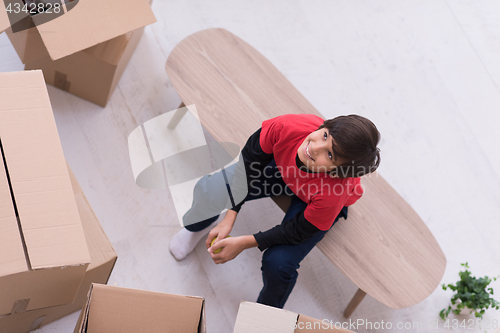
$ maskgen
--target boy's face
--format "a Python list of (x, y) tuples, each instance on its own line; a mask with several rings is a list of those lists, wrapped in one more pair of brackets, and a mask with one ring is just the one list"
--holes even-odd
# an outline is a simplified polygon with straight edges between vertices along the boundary
[(310, 170), (314, 172), (330, 172), (345, 161), (340, 158), (333, 155), (332, 145), (335, 141), (326, 128), (324, 128), (316, 131), (307, 136), (298, 149), (298, 156), (302, 163)]

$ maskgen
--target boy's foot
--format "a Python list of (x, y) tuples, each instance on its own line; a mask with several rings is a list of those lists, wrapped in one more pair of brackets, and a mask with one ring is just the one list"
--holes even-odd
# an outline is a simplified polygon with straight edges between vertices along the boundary
[(201, 239), (206, 238), (211, 228), (207, 228), (203, 230), (196, 232), (192, 232), (184, 228), (182, 228), (171, 240), (169, 246), (170, 251), (174, 258), (179, 261), (183, 260), (186, 256), (192, 252)]

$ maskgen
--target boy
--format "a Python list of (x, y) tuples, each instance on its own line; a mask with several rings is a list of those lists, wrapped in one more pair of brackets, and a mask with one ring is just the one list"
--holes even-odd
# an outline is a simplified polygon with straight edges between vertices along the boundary
[[(262, 269), (264, 285), (256, 302), (280, 308), (283, 307), (295, 284), (298, 275), (297, 270), (303, 259), (340, 217), (347, 218), (347, 207), (360, 198), (362, 193), (359, 177), (377, 170), (380, 162), (378, 145), (380, 134), (372, 121), (358, 115), (340, 116), (326, 121), (314, 115), (304, 114), (287, 114), (264, 121), (261, 128), (249, 138), (242, 152), (248, 187), (248, 193), (243, 201), (228, 210), (221, 222), (210, 231), (206, 240), (206, 246), (214, 262), (218, 264), (232, 260), (246, 248), (257, 247), (263, 252)], [(293, 197), (282, 223), (264, 232), (237, 237), (225, 238), (230, 233), (242, 204), (246, 201), (282, 194)], [(194, 249), (199, 240), (205, 236), (207, 227), (219, 217), (214, 217), (187, 226), (174, 236), (170, 244), (170, 251), (177, 260), (181, 260)], [(211, 240), (216, 237), (215, 243), (210, 247)], [(222, 249), (221, 253), (213, 253), (218, 249)]]

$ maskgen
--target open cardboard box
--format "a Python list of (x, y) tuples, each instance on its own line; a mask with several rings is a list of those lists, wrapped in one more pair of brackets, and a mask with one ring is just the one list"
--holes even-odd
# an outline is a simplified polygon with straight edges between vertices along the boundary
[(178, 295), (123, 288), (96, 284), (92, 284), (89, 291), (87, 301), (81, 313), (79, 321), (76, 326), (74, 333), (109, 333), (113, 332), (128, 333), (146, 332), (151, 333), (206, 333), (204, 299), (200, 297)]
[(0, 316), (3, 315), (64, 304), (73, 302), (89, 264), (90, 258), (78, 211), (43, 76), (41, 71), (25, 71), (0, 74), (0, 231)]
[(326, 332), (349, 333), (353, 333), (352, 331), (340, 328), (336, 328), (334, 324), (309, 317), (304, 315), (281, 309), (252, 302), (241, 301), (233, 333), (253, 333), (257, 332), (262, 333), (317, 333)]
[(103, 230), (84, 194), (72, 171), (68, 166), (69, 173), (74, 194), (90, 254), (91, 262), (86, 271), (74, 302), (70, 304), (23, 312), (0, 317), (0, 332), (17, 333), (26, 333), (52, 322), (76, 311), (81, 310), (87, 298), (88, 291), (92, 283), (97, 283), (106, 284), (113, 269), (117, 256), (111, 244)]
[[(156, 21), (148, 0), (86, 0), (82, 1), (76, 0), (63, 0), (61, 13), (57, 15), (48, 12), (31, 15), (25, 12), (15, 13), (12, 6), (9, 14), (4, 3), (0, 4), (0, 27), (5, 30), (23, 63), (48, 55), (53, 60), (57, 60), (132, 31), (143, 27)], [(26, 27), (31, 26), (30, 28), (14, 32), (13, 29), (5, 19), (6, 14), (9, 17), (16, 16), (16, 22), (27, 21)], [(24, 3), (20, 0), (5, 0), (9, 3), (17, 3), (22, 7)], [(46, 22), (48, 17), (54, 18)]]
[(105, 42), (55, 61), (51, 60), (48, 56), (31, 61), (25, 63), (25, 70), (36, 69), (42, 69), (46, 82), (51, 85), (103, 107), (107, 104), (139, 42), (145, 28), (141, 28), (117, 37), (109, 41)]
[[(145, 26), (156, 21), (150, 6), (152, 0), (93, 0), (77, 1), (65, 0), (64, 7), (66, 11), (63, 15), (41, 25), (36, 25), (43, 17), (44, 13), (24, 18), (34, 22), (31, 28), (15, 32), (9, 27), (6, 32), (20, 58), (25, 65), (25, 70), (42, 69), (47, 83), (104, 107), (107, 103), (140, 40)], [(0, 6), (0, 30), (1, 25), (3, 6)], [(17, 2), (22, 0), (6, 0)]]

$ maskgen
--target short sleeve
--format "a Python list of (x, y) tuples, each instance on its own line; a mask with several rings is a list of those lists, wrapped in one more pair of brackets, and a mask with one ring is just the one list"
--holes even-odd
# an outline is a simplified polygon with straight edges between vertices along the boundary
[(344, 205), (340, 200), (336, 200), (333, 204), (331, 198), (323, 196), (313, 196), (310, 203), (309, 203), (304, 212), (304, 217), (312, 224), (319, 229), (323, 231), (329, 230), (333, 224), (337, 216), (341, 211)]
[(353, 204), (359, 199), (360, 199), (364, 192), (363, 188), (360, 182), (360, 178), (353, 178), (354, 181), (351, 192), (348, 195), (347, 202), (346, 200), (345, 206), (349, 206)]
[(262, 128), (260, 136), (260, 145), (263, 151), (267, 154), (273, 154), (273, 147), (279, 142), (280, 138), (280, 134), (282, 131), (284, 126), (283, 123), (283, 116), (280, 116), (266, 120), (262, 124)]

